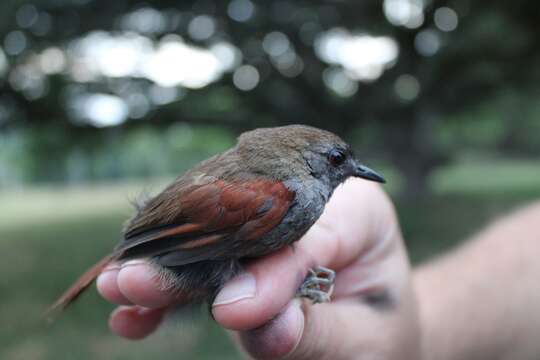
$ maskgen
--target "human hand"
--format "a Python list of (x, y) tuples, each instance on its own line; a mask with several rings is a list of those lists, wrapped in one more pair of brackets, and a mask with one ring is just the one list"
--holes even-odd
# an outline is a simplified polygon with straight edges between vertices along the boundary
[[(215, 320), (224, 327), (233, 331), (237, 343), (253, 358), (324, 359), (418, 359), (419, 334), (416, 304), (411, 286), (410, 269), (396, 217), (391, 203), (379, 186), (358, 179), (351, 179), (336, 190), (320, 219), (293, 248), (286, 248), (250, 263), (245, 272), (230, 281), (217, 296), (212, 308)], [(146, 262), (139, 260), (108, 268), (98, 279), (98, 289), (104, 298), (121, 306), (112, 313), (109, 326), (118, 335), (134, 339), (144, 338), (155, 330), (170, 307), (179, 301), (178, 297), (162, 290), (154, 269)], [(338, 272), (331, 303), (312, 305), (293, 296), (310, 268), (317, 265), (327, 267)]]

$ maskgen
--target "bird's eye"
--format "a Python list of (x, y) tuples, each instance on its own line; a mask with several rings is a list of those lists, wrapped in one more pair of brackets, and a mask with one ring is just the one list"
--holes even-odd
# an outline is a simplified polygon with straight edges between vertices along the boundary
[(343, 151), (336, 149), (332, 149), (328, 154), (328, 158), (330, 162), (333, 166), (338, 166), (342, 164), (346, 159), (346, 155)]

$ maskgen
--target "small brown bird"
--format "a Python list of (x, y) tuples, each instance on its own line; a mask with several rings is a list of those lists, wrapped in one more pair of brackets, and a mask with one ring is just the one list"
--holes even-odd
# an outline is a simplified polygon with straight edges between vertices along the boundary
[[(242, 262), (273, 252), (300, 239), (322, 214), (325, 205), (337, 186), (352, 176), (384, 183), (382, 177), (357, 161), (348, 145), (337, 136), (329, 132), (306, 126), (292, 125), (282, 127), (257, 129), (240, 135), (236, 146), (199, 164), (177, 179), (160, 193), (138, 208), (137, 212), (124, 228), (123, 238), (114, 250), (85, 273), (52, 305), (50, 310), (65, 308), (83, 292), (109, 263), (137, 258), (148, 258), (156, 265), (171, 289), (178, 291), (187, 302), (195, 303), (207, 301), (210, 305), (224, 284), (242, 269)], [(316, 302), (329, 301), (328, 293), (333, 281), (333, 271), (319, 268), (309, 274), (297, 293)]]

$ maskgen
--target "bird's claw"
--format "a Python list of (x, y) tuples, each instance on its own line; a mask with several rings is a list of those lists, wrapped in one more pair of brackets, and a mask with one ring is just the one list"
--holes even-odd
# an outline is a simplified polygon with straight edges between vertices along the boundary
[(309, 270), (308, 274), (298, 290), (296, 296), (307, 298), (312, 301), (313, 304), (326, 302), (330, 301), (335, 279), (335, 273), (333, 270), (319, 266)]

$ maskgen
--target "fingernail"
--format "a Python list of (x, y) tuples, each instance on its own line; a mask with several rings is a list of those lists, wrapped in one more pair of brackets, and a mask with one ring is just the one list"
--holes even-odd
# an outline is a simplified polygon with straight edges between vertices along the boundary
[(97, 286), (100, 287), (100, 285), (104, 283), (108, 283), (110, 280), (111, 282), (113, 277), (115, 280), (118, 274), (113, 272), (113, 270), (111, 269), (106, 269), (97, 277), (96, 282)]
[(121, 264), (121, 268), (123, 268), (127, 267), (140, 265), (147, 264), (147, 260), (137, 259), (136, 260), (132, 260), (125, 262)]
[(245, 272), (237, 276), (227, 283), (217, 296), (213, 304), (214, 308), (216, 306), (225, 305), (240, 301), (245, 299), (254, 298), (256, 293), (256, 280), (254, 276), (249, 272)]
[(295, 324), (294, 324), (297, 330), (295, 337), (295, 342), (293, 348), (286, 354), (288, 355), (294, 352), (298, 346), (302, 338), (305, 323), (304, 314), (302, 310), (302, 301), (296, 297), (292, 302), (288, 310), (294, 313), (293, 314)]
[(102, 274), (108, 272), (116, 271), (121, 269), (121, 266), (119, 264), (115, 264), (113, 265), (109, 265), (104, 269), (102, 270)]

